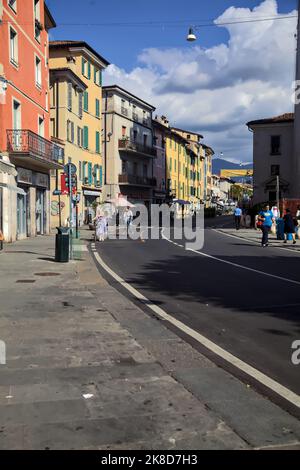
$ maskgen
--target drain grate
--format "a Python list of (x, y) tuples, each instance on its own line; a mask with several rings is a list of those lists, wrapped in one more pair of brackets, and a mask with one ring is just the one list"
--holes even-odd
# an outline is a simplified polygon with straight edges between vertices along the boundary
[(42, 272), (40, 273), (36, 273), (33, 275), (37, 276), (46, 277), (56, 276), (60, 276), (60, 273), (50, 272)]
[(16, 283), (34, 283), (37, 281), (33, 280), (17, 280)]

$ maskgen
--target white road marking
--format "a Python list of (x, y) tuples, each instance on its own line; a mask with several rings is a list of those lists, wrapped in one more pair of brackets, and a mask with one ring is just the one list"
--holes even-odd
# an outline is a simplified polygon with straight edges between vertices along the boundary
[[(186, 249), (186, 251), (194, 252), (198, 255), (226, 264), (230, 265), (237, 268), (242, 269), (262, 275), (286, 282), (298, 285), (300, 285), (300, 281), (298, 281), (291, 279), (279, 276), (262, 271), (242, 265), (225, 260), (221, 258), (216, 257), (193, 249)], [(164, 236), (163, 232), (162, 231), (162, 236), (166, 241), (182, 248), (186, 248), (185, 247), (176, 243)]]
[[(251, 243), (257, 246), (259, 246), (262, 244), (258, 241), (250, 240), (240, 236), (227, 233), (215, 228), (212, 228), (211, 230), (217, 233), (222, 234), (228, 237), (230, 237), (236, 239), (242, 240), (248, 243)], [(270, 248), (274, 248), (286, 251), (292, 252), (292, 253), (300, 255), (300, 251), (298, 251), (292, 248), (277, 246), (279, 245), (272, 245), (272, 244), (268, 247)]]
[(162, 319), (167, 321), (214, 353), (253, 378), (280, 396), (294, 405), (300, 408), (300, 396), (253, 367), (238, 358), (202, 335), (167, 313), (161, 308), (153, 303), (137, 290), (129, 284), (111, 269), (103, 260), (97, 251), (94, 256), (99, 265), (114, 279), (119, 283), (137, 299), (146, 303), (151, 310)]

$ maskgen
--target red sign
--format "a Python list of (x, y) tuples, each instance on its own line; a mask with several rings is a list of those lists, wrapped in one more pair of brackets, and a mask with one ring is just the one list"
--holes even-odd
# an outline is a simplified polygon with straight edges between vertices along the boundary
[[(61, 174), (61, 194), (64, 195), (69, 195), (69, 186), (65, 173)], [(72, 190), (72, 194), (75, 195), (77, 194), (77, 185), (74, 179), (73, 181)]]

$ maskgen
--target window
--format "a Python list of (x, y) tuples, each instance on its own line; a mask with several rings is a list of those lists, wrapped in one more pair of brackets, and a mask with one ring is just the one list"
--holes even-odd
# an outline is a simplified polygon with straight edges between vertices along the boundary
[(35, 60), (35, 74), (36, 84), (40, 89), (42, 85), (41, 74), (41, 60), (36, 55)]
[(67, 120), (67, 140), (72, 143), (74, 143), (75, 139), (75, 133), (74, 122)]
[(94, 68), (94, 83), (99, 86), (102, 86), (102, 74), (101, 70), (100, 70), (95, 67)]
[(144, 164), (143, 167), (143, 177), (145, 177), (145, 179), (148, 175), (148, 168), (146, 164)]
[(100, 100), (98, 99), (96, 99), (96, 117), (100, 118)]
[(34, 6), (35, 24), (35, 39), (40, 42), (40, 39), (41, 31), (43, 28), (40, 21), (40, 0), (34, 0)]
[(96, 153), (100, 154), (100, 132), (96, 131)]
[(271, 154), (274, 155), (280, 155), (281, 153), (281, 136), (271, 136)]
[(91, 185), (93, 180), (92, 177), (93, 179), (92, 163), (89, 162), (88, 165), (88, 184)]
[(85, 91), (84, 94), (84, 111), (87, 112), (88, 112), (88, 107), (89, 109), (88, 102), (88, 92)]
[(81, 127), (77, 127), (77, 143), (78, 147), (82, 147), (82, 142), (83, 144), (82, 139), (83, 141), (82, 136), (83, 138), (82, 133), (83, 132)]
[(137, 176), (137, 172), (138, 166), (136, 162), (134, 162), (133, 165), (133, 175), (136, 176)]
[(122, 137), (126, 137), (126, 127), (124, 126), (122, 126)]
[(18, 38), (17, 33), (14, 29), (10, 27), (10, 61), (13, 65), (17, 66), (18, 64)]
[(122, 99), (121, 102), (121, 114), (125, 116), (128, 116), (128, 111), (126, 107), (126, 103), (124, 99)]
[(68, 110), (71, 111), (72, 111), (72, 83), (69, 82), (68, 85)]
[(143, 143), (146, 148), (147, 145), (147, 139), (148, 137), (145, 133), (143, 136)]
[(13, 101), (13, 128), (14, 130), (18, 130), (21, 129), (21, 105), (18, 101), (14, 100)]
[(126, 160), (122, 160), (122, 174), (126, 174), (127, 170), (127, 162)]
[(89, 79), (91, 78), (91, 66), (90, 62), (89, 62), (83, 58), (82, 59), (82, 75)]
[(133, 141), (136, 142), (137, 138), (137, 130), (133, 130)]
[(280, 165), (271, 165), (271, 176), (279, 176), (280, 174)]
[(83, 113), (83, 94), (81, 91), (78, 96), (78, 114), (80, 119), (82, 119)]
[(17, 11), (17, 0), (9, 0), (8, 3), (11, 9), (16, 13)]
[(44, 119), (43, 117), (39, 117), (38, 120), (38, 134), (42, 137), (44, 137)]

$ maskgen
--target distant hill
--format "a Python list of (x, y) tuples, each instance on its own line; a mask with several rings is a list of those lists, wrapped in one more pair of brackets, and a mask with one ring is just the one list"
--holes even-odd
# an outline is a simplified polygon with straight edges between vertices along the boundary
[(212, 168), (213, 174), (220, 175), (220, 172), (223, 168), (224, 170), (237, 169), (245, 169), (245, 170), (249, 169), (253, 169), (253, 164), (249, 164), (241, 166), (238, 164), (222, 159), (217, 158), (212, 160)]

